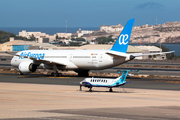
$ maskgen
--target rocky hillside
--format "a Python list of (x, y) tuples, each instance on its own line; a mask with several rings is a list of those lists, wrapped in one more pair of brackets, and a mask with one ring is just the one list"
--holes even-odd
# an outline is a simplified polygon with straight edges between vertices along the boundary
[(131, 38), (131, 43), (161, 43), (159, 42), (164, 43), (180, 43), (180, 22), (166, 22), (168, 23), (153, 26), (151, 25), (152, 26), (141, 27), (143, 26), (139, 27), (135, 27), (133, 30)]

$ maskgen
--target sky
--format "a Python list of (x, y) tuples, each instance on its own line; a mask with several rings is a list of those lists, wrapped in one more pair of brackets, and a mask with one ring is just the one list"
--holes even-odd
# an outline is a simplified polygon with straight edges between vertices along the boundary
[(136, 26), (145, 25), (143, 24), (156, 25), (156, 16), (157, 18), (157, 24), (164, 24), (165, 22), (169, 22), (180, 21), (180, 0), (0, 0), (0, 27), (66, 27), (66, 19), (67, 21), (67, 27), (99, 27), (104, 24), (105, 25), (114, 25), (121, 24), (124, 26), (129, 19), (135, 18), (135, 22), (134, 25)]

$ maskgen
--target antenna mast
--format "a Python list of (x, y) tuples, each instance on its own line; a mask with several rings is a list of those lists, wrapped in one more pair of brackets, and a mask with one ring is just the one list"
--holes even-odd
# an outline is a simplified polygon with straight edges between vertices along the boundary
[(156, 26), (157, 24), (157, 15), (156, 17)]
[(66, 34), (67, 32), (67, 17), (66, 19)]

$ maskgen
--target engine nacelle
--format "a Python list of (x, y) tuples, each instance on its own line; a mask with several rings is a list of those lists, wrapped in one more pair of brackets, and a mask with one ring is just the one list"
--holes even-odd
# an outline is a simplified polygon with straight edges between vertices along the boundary
[(21, 73), (26, 73), (35, 72), (37, 68), (37, 65), (34, 64), (30, 61), (24, 61), (20, 63), (18, 67), (18, 69), (19, 69)]

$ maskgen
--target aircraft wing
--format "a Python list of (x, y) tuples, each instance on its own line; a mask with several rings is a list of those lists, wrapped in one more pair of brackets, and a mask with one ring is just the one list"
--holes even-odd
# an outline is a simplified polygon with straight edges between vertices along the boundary
[(153, 53), (144, 54), (132, 55), (132, 56), (136, 57), (149, 55), (155, 55), (166, 54), (176, 52), (174, 51), (168, 51), (170, 52), (165, 52)]
[(14, 55), (13, 56), (17, 53), (11, 52), (6, 51), (4, 52), (10, 55)]
[(37, 62), (40, 62), (41, 63), (55, 65), (53, 64), (65, 66), (69, 64), (68, 63), (64, 61), (59, 62), (61, 61), (51, 60), (40, 59), (28, 56), (17, 55), (16, 53), (15, 57), (16, 56), (24, 58), (27, 58)]

